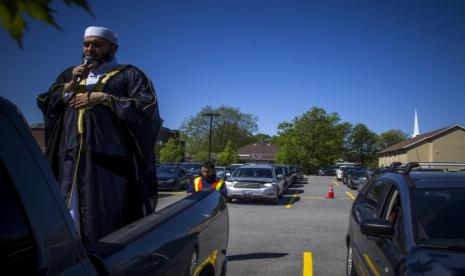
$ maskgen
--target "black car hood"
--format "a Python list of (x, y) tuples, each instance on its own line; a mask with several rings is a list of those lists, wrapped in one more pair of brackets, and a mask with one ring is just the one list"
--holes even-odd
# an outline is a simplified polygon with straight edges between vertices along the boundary
[(419, 268), (424, 275), (465, 275), (465, 251), (456, 251), (437, 249), (439, 250), (427, 249), (423, 249), (418, 253)]
[(177, 177), (177, 175), (175, 174), (166, 174), (158, 173), (157, 175), (157, 179), (159, 180), (163, 180), (176, 179)]

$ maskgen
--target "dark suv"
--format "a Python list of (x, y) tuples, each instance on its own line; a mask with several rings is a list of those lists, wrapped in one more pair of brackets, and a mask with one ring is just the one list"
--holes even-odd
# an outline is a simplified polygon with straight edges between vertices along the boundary
[(362, 188), (352, 206), (346, 242), (348, 250), (347, 257), (347, 275), (465, 275), (465, 173), (450, 173), (411, 171), (411, 169), (419, 164), (410, 164), (402, 171), (393, 170), (375, 176)]

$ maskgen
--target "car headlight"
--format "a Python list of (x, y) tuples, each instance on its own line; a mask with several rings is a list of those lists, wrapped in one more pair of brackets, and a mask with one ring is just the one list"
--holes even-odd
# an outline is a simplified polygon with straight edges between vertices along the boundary
[(236, 185), (236, 181), (227, 181), (225, 182), (227, 187), (230, 187), (234, 185), (235, 183)]
[(166, 183), (171, 183), (175, 181), (175, 179), (170, 179), (166, 180)]
[(266, 187), (272, 187), (273, 185), (273, 183), (264, 183), (263, 186)]

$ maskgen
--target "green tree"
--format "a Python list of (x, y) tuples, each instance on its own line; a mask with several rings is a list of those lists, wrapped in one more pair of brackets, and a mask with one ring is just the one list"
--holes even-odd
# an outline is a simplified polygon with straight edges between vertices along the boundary
[[(192, 157), (191, 161), (194, 162), (204, 162), (208, 161), (208, 151), (198, 151), (192, 155)], [(216, 159), (214, 157), (216, 156), (212, 155), (212, 160)]]
[(225, 148), (222, 152), (219, 153), (217, 162), (221, 165), (226, 165), (236, 163), (238, 163), (237, 151), (235, 149), (231, 140), (229, 140)]
[(250, 143), (254, 133), (257, 131), (257, 116), (250, 114), (241, 112), (240, 109), (228, 106), (221, 106), (217, 109), (210, 106), (204, 106), (198, 113), (184, 121), (180, 129), (182, 134), (183, 140), (186, 141), (186, 151), (193, 156), (204, 151), (208, 152), (209, 135), (210, 125), (210, 118), (202, 115), (211, 112), (221, 114), (217, 117), (213, 117), (212, 132), (212, 152), (217, 153), (221, 151), (225, 148), (228, 141), (231, 140), (235, 149)]
[(387, 131), (380, 134), (379, 137), (378, 145), (378, 149), (381, 150), (385, 149), (393, 145), (408, 139), (409, 135), (405, 133), (400, 130), (396, 129), (392, 129)]
[(170, 138), (165, 145), (161, 148), (160, 153), (160, 158), (159, 158), (161, 163), (168, 162), (179, 162), (183, 160), (184, 154), (184, 146), (178, 141), (172, 138)]
[(353, 128), (350, 135), (350, 140), (349, 151), (352, 157), (353, 161), (359, 162), (363, 165), (372, 165), (376, 162), (378, 149), (377, 145), (378, 139), (377, 134), (371, 131), (363, 124), (356, 124)]
[(287, 122), (281, 123), (278, 127), (278, 136), (273, 140), (277, 141), (279, 148), (277, 155), (277, 161), (281, 163), (296, 164), (308, 169), (315, 170), (318, 166), (333, 164), (337, 158), (341, 158), (344, 148), (344, 136), (347, 128), (347, 124), (340, 124), (340, 118), (337, 113), (332, 113), (328, 114), (323, 108), (314, 107), (307, 112), (293, 119), (292, 123)]
[(250, 142), (251, 143), (269, 142), (271, 142), (273, 138), (269, 135), (267, 134), (259, 133), (257, 134), (252, 136)]
[[(24, 35), (24, 31), (27, 30), (27, 26), (25, 18), (25, 14), (29, 16), (33, 19), (46, 23), (60, 30), (62, 29), (55, 21), (52, 15), (54, 12), (50, 7), (52, 0), (0, 0), (0, 15), (3, 27), (7, 30), (10, 36), (17, 41), (18, 45), (22, 48), (22, 39)], [(74, 4), (84, 9), (90, 14), (92, 13), (86, 0), (61, 0), (69, 5)]]

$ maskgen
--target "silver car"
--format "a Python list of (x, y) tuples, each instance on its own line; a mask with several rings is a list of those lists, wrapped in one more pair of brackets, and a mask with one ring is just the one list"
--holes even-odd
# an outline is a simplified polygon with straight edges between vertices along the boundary
[(255, 165), (244, 165), (236, 169), (226, 182), (229, 201), (236, 198), (258, 198), (271, 200), (274, 204), (278, 203), (283, 194), (284, 186), (284, 179), (278, 176), (279, 173), (274, 165), (260, 164)]

